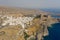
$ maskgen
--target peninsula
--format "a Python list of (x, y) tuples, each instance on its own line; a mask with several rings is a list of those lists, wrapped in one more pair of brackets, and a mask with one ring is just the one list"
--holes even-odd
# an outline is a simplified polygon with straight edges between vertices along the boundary
[(47, 28), (52, 26), (51, 25), (51, 24), (58, 23), (60, 20), (58, 19), (54, 19), (56, 18), (51, 17), (51, 15), (49, 15), (49, 12), (45, 12), (40, 10), (32, 9), (18, 8), (4, 7), (0, 7), (0, 40), (45, 40), (43, 38), (44, 36), (48, 36), (49, 35), (48, 30)]

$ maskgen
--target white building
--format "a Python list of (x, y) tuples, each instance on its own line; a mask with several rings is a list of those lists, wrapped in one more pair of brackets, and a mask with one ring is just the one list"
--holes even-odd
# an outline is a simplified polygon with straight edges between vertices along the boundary
[(22, 26), (22, 28), (25, 28), (27, 23), (31, 22), (32, 21), (34, 17), (18, 17), (16, 18), (12, 16), (8, 16), (6, 15), (2, 17), (2, 18), (6, 17), (7, 19), (8, 20), (4, 20), (2, 24), (2, 26), (4, 26), (8, 24), (11, 25), (18, 25), (18, 24)]

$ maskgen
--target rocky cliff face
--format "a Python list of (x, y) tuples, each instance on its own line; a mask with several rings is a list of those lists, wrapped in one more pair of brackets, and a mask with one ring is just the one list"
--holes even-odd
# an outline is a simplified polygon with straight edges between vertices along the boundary
[(22, 9), (10, 8), (0, 7), (0, 40), (43, 40), (43, 36), (47, 36), (49, 33), (48, 34), (48, 29), (47, 28), (52, 24), (58, 22), (57, 20), (51, 17), (51, 15), (48, 15), (47, 12), (45, 12), (37, 10), (33, 10), (29, 9), (31, 10)]

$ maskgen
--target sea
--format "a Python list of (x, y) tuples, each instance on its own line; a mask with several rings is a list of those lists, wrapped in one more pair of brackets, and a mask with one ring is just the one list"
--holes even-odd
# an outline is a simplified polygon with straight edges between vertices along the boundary
[(49, 28), (48, 27), (49, 35), (44, 37), (44, 40), (60, 40), (60, 23), (56, 23), (51, 25), (53, 26)]
[[(53, 26), (49, 28), (48, 27), (49, 35), (44, 37), (44, 40), (60, 40), (60, 23), (56, 23), (51, 25)], [(42, 9), (49, 12), (52, 12), (54, 14), (60, 14), (60, 9)], [(60, 18), (60, 16), (51, 16), (54, 18)]]

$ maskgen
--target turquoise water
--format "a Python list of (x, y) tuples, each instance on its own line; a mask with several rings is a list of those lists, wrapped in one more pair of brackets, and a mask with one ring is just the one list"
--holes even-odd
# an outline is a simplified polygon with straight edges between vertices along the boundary
[(51, 28), (48, 28), (49, 32), (49, 35), (45, 37), (44, 36), (44, 40), (60, 40), (60, 23), (55, 23), (57, 24), (53, 24)]

